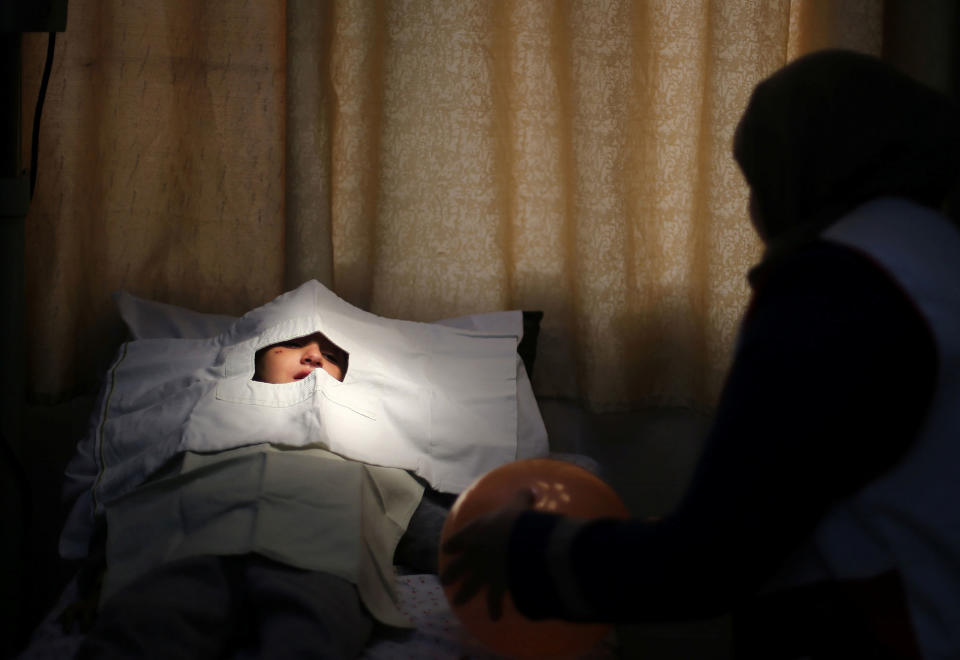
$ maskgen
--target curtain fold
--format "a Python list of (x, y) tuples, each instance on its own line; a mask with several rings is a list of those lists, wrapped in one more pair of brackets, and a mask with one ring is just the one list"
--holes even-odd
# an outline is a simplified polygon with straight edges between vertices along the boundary
[(316, 279), (328, 286), (332, 286), (331, 199), (331, 164), (332, 158), (330, 136), (331, 114), (334, 102), (330, 76), (331, 42), (334, 21), (333, 6), (308, 0), (290, 0), (288, 4), (286, 31), (286, 84), (284, 141), (285, 149), (285, 225), (283, 261), (284, 265), (283, 288), (289, 290), (310, 279)]
[[(239, 314), (310, 278), (320, 279), (348, 301), (380, 315), (423, 321), (504, 308), (545, 311), (533, 384), (540, 395), (580, 398), (599, 410), (658, 404), (710, 405), (719, 390), (748, 292), (744, 276), (760, 250), (746, 217), (746, 187), (730, 155), (733, 130), (755, 82), (803, 52), (832, 45), (880, 53), (884, 5), (879, 0), (750, 2), (740, 0), (554, 1), (369, 0), (197, 3), (187, 0), (71, 1), (67, 33), (61, 36), (44, 114), (37, 194), (28, 218), (28, 389), (35, 396), (62, 394), (94, 381), (119, 326), (108, 294), (116, 289), (204, 311)], [(24, 60), (40, 74), (44, 40), (28, 34)], [(23, 97), (34, 98), (37, 83), (27, 74)]]

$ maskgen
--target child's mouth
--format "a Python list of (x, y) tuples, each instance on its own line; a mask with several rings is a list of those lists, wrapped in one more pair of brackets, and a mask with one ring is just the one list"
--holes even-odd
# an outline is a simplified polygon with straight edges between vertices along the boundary
[(300, 380), (308, 376), (309, 376), (312, 371), (313, 370), (307, 369), (299, 372), (294, 376), (294, 380)]

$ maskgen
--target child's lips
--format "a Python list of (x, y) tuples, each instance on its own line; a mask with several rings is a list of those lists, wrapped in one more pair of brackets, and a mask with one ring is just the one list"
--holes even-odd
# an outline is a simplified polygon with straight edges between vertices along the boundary
[(294, 376), (294, 380), (300, 380), (308, 376), (309, 376), (312, 371), (311, 369), (306, 369), (299, 372)]

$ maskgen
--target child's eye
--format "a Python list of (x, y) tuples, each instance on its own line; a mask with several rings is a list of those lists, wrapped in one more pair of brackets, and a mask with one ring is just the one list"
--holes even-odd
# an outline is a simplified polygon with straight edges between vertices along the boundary
[(334, 364), (338, 364), (338, 360), (336, 355), (332, 353), (322, 353), (322, 355), (324, 359), (334, 363)]
[(305, 341), (301, 339), (292, 339), (284, 342), (280, 342), (279, 345), (286, 348), (301, 348), (306, 345)]

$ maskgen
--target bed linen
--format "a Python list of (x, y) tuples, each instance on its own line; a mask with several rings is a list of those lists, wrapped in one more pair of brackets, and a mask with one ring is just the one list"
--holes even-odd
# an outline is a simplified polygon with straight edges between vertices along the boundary
[(393, 561), (395, 548), (423, 494), (423, 487), (404, 470), (364, 465), (316, 448), (282, 450), (265, 444), (214, 454), (186, 453), (176, 467), (107, 507), (107, 573), (101, 592), (102, 603), (128, 584), (166, 563), (198, 555), (239, 555), (254, 553), (296, 568), (330, 573), (354, 583), (365, 606), (378, 621), (392, 626), (409, 628), (410, 622), (398, 609), (393, 583), (395, 576)]
[[(263, 442), (285, 447), (320, 447), (359, 462), (411, 470), (440, 492), (460, 492), (480, 474), (515, 459), (546, 454), (546, 433), (540, 418), (533, 419), (532, 442), (519, 443), (517, 346), (523, 331), (519, 315), (510, 334), (387, 319), (356, 309), (313, 280), (236, 320), (227, 331), (210, 338), (159, 338), (125, 342), (109, 372), (96, 414), (67, 471), (66, 496), (76, 500), (61, 537), (60, 552), (67, 559), (85, 556), (95, 519), (107, 504), (130, 492), (183, 451), (216, 452)], [(319, 370), (298, 382), (276, 385), (252, 381), (255, 352), (266, 345), (320, 331), (350, 354), (350, 366), (342, 383)]]

